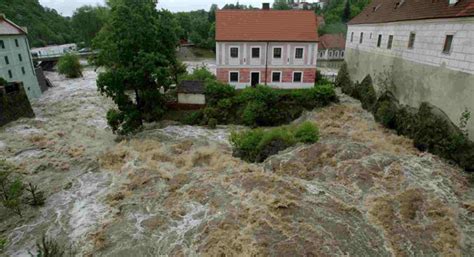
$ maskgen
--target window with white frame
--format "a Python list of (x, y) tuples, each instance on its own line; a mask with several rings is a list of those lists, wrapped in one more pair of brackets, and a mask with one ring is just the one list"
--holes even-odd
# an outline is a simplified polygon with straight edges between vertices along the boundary
[(252, 47), (251, 50), (251, 57), (254, 58), (260, 58), (260, 48), (258, 47)]
[(294, 72), (293, 75), (293, 82), (302, 82), (302, 77), (303, 73), (301, 72)]
[(382, 41), (382, 34), (379, 34), (378, 37), (377, 43), (377, 47), (380, 48)]
[(295, 59), (303, 59), (303, 57), (304, 49), (302, 48), (296, 48), (295, 51)]
[(282, 58), (282, 48), (280, 47), (275, 47), (273, 50), (273, 58), (278, 59)]
[(411, 49), (415, 48), (414, 47), (414, 46), (416, 35), (414, 32), (411, 32), (409, 36), (408, 48)]
[(229, 75), (229, 82), (239, 82), (239, 72), (230, 72)]
[(237, 47), (231, 47), (230, 50), (230, 57), (233, 58), (238, 58), (239, 56), (239, 48)]
[(272, 82), (281, 82), (281, 72), (277, 71), (278, 72), (272, 72)]

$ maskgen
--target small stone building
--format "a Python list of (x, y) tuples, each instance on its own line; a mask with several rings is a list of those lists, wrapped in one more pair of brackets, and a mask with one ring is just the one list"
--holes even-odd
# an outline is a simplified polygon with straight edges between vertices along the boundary
[(177, 91), (178, 95), (178, 104), (197, 105), (205, 105), (206, 102), (204, 92), (205, 90), (205, 86), (203, 81), (182, 81), (178, 87)]

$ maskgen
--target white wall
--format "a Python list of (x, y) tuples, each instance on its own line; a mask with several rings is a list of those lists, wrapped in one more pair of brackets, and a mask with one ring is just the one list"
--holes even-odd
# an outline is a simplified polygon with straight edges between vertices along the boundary
[[(267, 44), (266, 42), (216, 42), (216, 63), (219, 68), (234, 67), (238, 66), (243, 67), (265, 67), (267, 55), (267, 48), (269, 53), (268, 60), (268, 67), (291, 67), (295, 66), (300, 67), (315, 67), (317, 62), (318, 44), (316, 43), (296, 42), (271, 42)], [(251, 49), (254, 47), (260, 47), (260, 59), (251, 58)], [(239, 47), (239, 57), (235, 59), (230, 57), (230, 47)], [(281, 59), (273, 58), (273, 49), (276, 47), (282, 47), (282, 55)], [(302, 60), (295, 59), (295, 48), (302, 47), (304, 51)]]
[[(444, 66), (449, 69), (474, 74), (474, 17), (467, 18), (441, 19), (410, 21), (364, 25), (349, 25), (346, 43), (346, 48), (353, 49), (395, 57), (399, 57), (407, 60), (439, 67)], [(446, 35), (454, 35), (451, 53), (447, 54), (442, 53)], [(408, 43), (410, 32), (416, 32), (416, 37), (413, 49), (408, 49)], [(387, 49), (389, 35), (394, 35), (392, 49)], [(382, 34), (382, 43), (380, 48), (377, 47), (378, 34)], [(362, 45), (359, 43), (360, 35), (361, 31), (364, 33)], [(351, 43), (351, 36), (353, 32), (353, 40)]]
[(178, 93), (178, 103), (185, 104), (197, 104), (204, 105), (205, 103), (205, 96), (202, 94), (190, 94)]

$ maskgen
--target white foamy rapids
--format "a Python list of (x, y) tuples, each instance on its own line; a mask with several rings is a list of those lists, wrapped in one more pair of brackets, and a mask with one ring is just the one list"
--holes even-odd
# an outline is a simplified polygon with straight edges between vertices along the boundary
[(6, 144), (2, 141), (0, 141), (0, 151), (4, 150), (6, 148)]
[(189, 126), (169, 126), (160, 130), (164, 133), (164, 134), (171, 137), (181, 139), (200, 139), (209, 140), (225, 144), (229, 144), (228, 140), (230, 133), (228, 129), (215, 129), (211, 130), (206, 128), (194, 126)]
[(214, 59), (205, 59), (207, 60), (197, 61), (187, 61), (183, 63), (187, 65), (187, 72), (192, 73), (195, 68), (203, 67), (203, 66), (207, 68), (209, 71), (215, 75), (217, 72), (217, 67)]
[(157, 244), (159, 247), (158, 252), (168, 252), (176, 246), (183, 246), (190, 245), (191, 238), (187, 235), (191, 234), (191, 232), (199, 227), (205, 221), (209, 219), (208, 214), (208, 210), (207, 206), (202, 205), (198, 203), (192, 203), (187, 206), (188, 212), (182, 218), (182, 219), (176, 222), (167, 230), (162, 232), (158, 237)]
[(14, 126), (12, 127), (6, 128), (6, 132), (10, 133), (17, 134), (24, 137), (24, 136), (28, 136), (36, 134), (40, 134), (44, 133), (44, 131), (25, 124), (21, 124), (21, 125)]
[(85, 173), (77, 178), (73, 185), (70, 189), (59, 192), (47, 198), (46, 205), (41, 209), (41, 213), (38, 218), (29, 223), (15, 229), (8, 237), (9, 247), (6, 252), (8, 256), (29, 256), (28, 251), (35, 252), (35, 244), (38, 239), (38, 235), (45, 233), (52, 238), (63, 238), (66, 236), (70, 239), (71, 243), (76, 243), (81, 247), (80, 243), (84, 241), (90, 232), (95, 230), (110, 214), (110, 210), (102, 201), (108, 191), (110, 183), (110, 176), (106, 173)]

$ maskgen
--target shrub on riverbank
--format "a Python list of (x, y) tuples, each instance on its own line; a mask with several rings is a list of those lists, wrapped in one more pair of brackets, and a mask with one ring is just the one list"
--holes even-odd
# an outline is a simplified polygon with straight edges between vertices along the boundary
[(309, 122), (305, 122), (298, 126), (284, 126), (265, 130), (260, 128), (245, 131), (231, 134), (231, 142), (233, 146), (234, 156), (238, 157), (249, 162), (262, 162), (270, 156), (275, 154), (300, 142), (303, 143), (316, 143), (319, 139), (319, 131), (316, 125)]
[(74, 54), (68, 53), (59, 59), (58, 66), (58, 71), (59, 73), (64, 75), (68, 78), (77, 78), (82, 76), (82, 66), (81, 68), (79, 57)]
[(215, 119), (220, 124), (240, 124), (253, 127), (262, 126), (276, 126), (289, 123), (300, 116), (304, 110), (311, 110), (318, 107), (323, 107), (338, 101), (333, 85), (327, 84), (318, 86), (313, 88), (288, 90), (275, 89), (265, 86), (249, 87), (239, 91), (235, 90), (232, 86), (215, 81), (207, 82), (206, 89), (206, 98), (207, 104), (206, 108), (201, 111), (201, 114), (193, 113), (192, 116), (185, 118), (187, 124), (195, 124), (206, 125), (210, 119)]
[[(398, 134), (406, 136), (414, 140), (415, 147), (422, 151), (427, 151), (453, 161), (458, 164), (467, 171), (474, 171), (474, 142), (470, 141), (467, 134), (461, 129), (456, 126), (442, 110), (427, 103), (422, 103), (418, 109), (400, 105), (394, 95), (390, 92), (384, 92), (377, 98), (371, 78), (369, 74), (360, 84), (353, 84), (350, 80), (345, 63), (340, 71), (336, 84), (340, 86), (343, 92), (355, 98), (360, 100), (363, 108), (373, 113), (376, 120), (388, 128), (396, 130)], [(466, 119), (460, 124), (467, 124)], [(463, 115), (463, 117), (469, 117), (469, 115)]]

